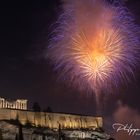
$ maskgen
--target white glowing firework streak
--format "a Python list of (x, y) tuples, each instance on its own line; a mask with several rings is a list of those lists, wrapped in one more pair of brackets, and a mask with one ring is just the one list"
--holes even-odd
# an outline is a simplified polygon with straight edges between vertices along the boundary
[(65, 79), (69, 83), (81, 90), (89, 90), (100, 93), (103, 90), (107, 92), (114, 88), (118, 88), (120, 84), (129, 82), (131, 77), (134, 77), (134, 71), (139, 62), (140, 43), (139, 36), (139, 27), (134, 24), (134, 20), (126, 8), (121, 6), (119, 3), (115, 4), (110, 4), (105, 1), (101, 0), (68, 0), (64, 6), (64, 13), (60, 17), (57, 23), (57, 27), (54, 31), (48, 50), (48, 57), (51, 59), (55, 66), (55, 69), (60, 71), (61, 78)]

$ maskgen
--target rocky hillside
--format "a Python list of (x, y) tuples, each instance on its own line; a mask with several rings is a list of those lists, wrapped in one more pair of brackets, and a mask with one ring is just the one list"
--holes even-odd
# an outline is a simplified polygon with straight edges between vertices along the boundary
[(34, 127), (29, 124), (28, 124), (25, 126), (23, 126), (19, 123), (15, 121), (0, 121), (0, 140), (73, 140), (77, 139), (80, 140), (85, 139), (90, 140), (111, 140), (110, 136), (105, 133), (102, 129), (98, 129), (94, 130), (90, 129), (91, 130), (87, 129), (88, 130), (84, 129), (76, 130), (68, 129), (62, 130), (60, 125), (59, 129), (53, 129), (38, 127)]

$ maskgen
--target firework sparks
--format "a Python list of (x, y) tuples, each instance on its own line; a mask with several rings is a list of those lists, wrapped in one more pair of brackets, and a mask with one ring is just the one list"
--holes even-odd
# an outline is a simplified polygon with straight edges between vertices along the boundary
[(53, 33), (54, 35), (51, 40), (48, 50), (48, 57), (51, 59), (55, 66), (55, 69), (60, 71), (60, 77), (64, 79), (74, 86), (78, 87), (80, 89), (86, 89), (94, 91), (107, 90), (109, 91), (111, 88), (118, 87), (122, 83), (127, 82), (131, 79), (129, 78), (134, 76), (134, 70), (139, 61), (139, 50), (140, 45), (139, 38), (139, 27), (134, 24), (134, 20), (126, 8), (121, 6), (119, 3), (115, 4), (110, 4), (102, 0), (83, 0), (77, 1), (71, 0), (66, 2), (64, 6), (64, 13), (59, 17), (61, 18), (57, 21), (58, 26)]

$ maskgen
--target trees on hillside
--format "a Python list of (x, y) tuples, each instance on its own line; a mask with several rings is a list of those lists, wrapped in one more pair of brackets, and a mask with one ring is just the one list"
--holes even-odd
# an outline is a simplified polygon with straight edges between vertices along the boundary
[(41, 111), (41, 108), (38, 102), (34, 102), (33, 105), (32, 109), (34, 110), (32, 111), (39, 112)]
[[(18, 134), (15, 135), (15, 140), (24, 140), (23, 135), (22, 128), (22, 124), (19, 124), (18, 127)], [(0, 138), (0, 140), (1, 140), (1, 139)]]
[(20, 123), (19, 126), (19, 140), (24, 140), (23, 137), (22, 129), (22, 125)]
[(42, 111), (45, 112), (49, 112), (49, 113), (53, 112), (51, 107), (48, 106), (47, 108)]

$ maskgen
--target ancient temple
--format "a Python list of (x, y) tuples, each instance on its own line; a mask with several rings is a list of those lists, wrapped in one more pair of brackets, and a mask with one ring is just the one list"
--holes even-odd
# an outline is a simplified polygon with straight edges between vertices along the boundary
[(0, 108), (4, 108), (7, 109), (5, 108), (13, 109), (26, 110), (27, 110), (27, 100), (24, 99), (10, 100), (2, 98), (0, 98)]

